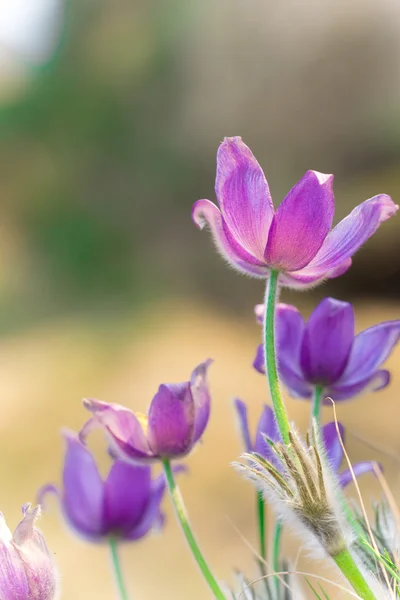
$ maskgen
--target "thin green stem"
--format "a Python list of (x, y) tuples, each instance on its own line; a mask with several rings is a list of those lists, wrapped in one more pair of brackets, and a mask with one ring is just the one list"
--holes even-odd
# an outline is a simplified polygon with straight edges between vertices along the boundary
[(174, 477), (170, 462), (166, 458), (163, 462), (164, 471), (169, 491), (174, 507), (176, 515), (191, 551), (204, 577), (213, 593), (215, 598), (219, 600), (225, 600), (225, 597), (211, 571), (200, 550), (191, 528), (183, 499)]
[[(273, 571), (277, 573), (281, 571), (280, 564), (280, 552), (282, 529), (282, 525), (281, 521), (277, 521), (275, 527), (273, 542), (273, 550), (272, 548), (273, 554), (272, 559)], [(278, 577), (274, 578), (275, 583), (277, 600), (281, 599), (280, 598), (280, 582)]]
[(271, 270), (266, 289), (265, 304), (264, 333), (265, 369), (267, 376), (268, 382), (276, 420), (278, 426), (285, 445), (289, 445), (290, 441), (289, 436), (290, 426), (286, 410), (283, 401), (280, 388), (277, 367), (275, 345), (275, 312), (278, 293), (278, 282), (279, 272)]
[(360, 598), (364, 600), (376, 600), (375, 596), (368, 585), (354, 560), (349, 551), (346, 549), (336, 554), (338, 555), (332, 557), (334, 561)]
[(118, 553), (118, 543), (116, 539), (110, 536), (109, 540), (109, 544), (111, 555), (113, 568), (119, 596), (121, 600), (128, 600), (128, 596), (123, 577), (120, 563)]
[(323, 386), (319, 385), (316, 385), (314, 391), (313, 401), (312, 408), (312, 416), (316, 421), (319, 425), (320, 423), (320, 419), (321, 405), (323, 397)]
[(265, 560), (266, 556), (266, 545), (265, 540), (266, 536), (265, 531), (266, 531), (265, 506), (263, 497), (262, 492), (258, 491), (257, 494), (257, 512), (258, 518), (259, 538), (259, 542), (260, 554), (261, 558)]

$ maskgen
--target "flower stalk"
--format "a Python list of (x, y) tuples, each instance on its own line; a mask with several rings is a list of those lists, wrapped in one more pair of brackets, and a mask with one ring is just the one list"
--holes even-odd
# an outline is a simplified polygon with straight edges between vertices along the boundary
[(289, 434), (290, 430), (290, 426), (285, 406), (282, 398), (277, 369), (275, 341), (275, 311), (278, 294), (278, 282), (279, 272), (271, 269), (270, 276), (267, 281), (265, 304), (264, 332), (265, 362), (265, 371), (267, 375), (270, 393), (274, 409), (275, 416), (284, 444), (289, 446), (290, 442)]
[(174, 477), (170, 461), (166, 459), (163, 462), (164, 471), (170, 495), (175, 511), (176, 515), (191, 551), (205, 579), (214, 595), (217, 600), (226, 600), (224, 595), (209, 567), (198, 545), (191, 528), (183, 499)]
[(316, 385), (315, 387), (313, 399), (312, 410), (312, 417), (318, 424), (319, 426), (320, 422), (320, 419), (321, 407), (323, 396), (323, 386), (319, 385)]
[(112, 561), (113, 568), (117, 587), (120, 600), (128, 600), (128, 596), (124, 581), (118, 553), (118, 542), (116, 538), (109, 536), (109, 545)]
[(266, 535), (266, 527), (265, 510), (265, 506), (263, 497), (262, 492), (258, 491), (257, 494), (257, 513), (258, 517), (259, 537), (259, 550), (261, 559), (265, 560), (266, 556), (266, 545), (265, 541)]
[[(273, 569), (276, 574), (280, 571), (280, 551), (282, 531), (282, 523), (279, 519), (276, 523), (275, 528), (273, 542)], [(280, 600), (280, 593), (281, 587), (279, 577), (276, 576), (274, 579), (275, 583), (277, 600)]]
[(338, 567), (349, 582), (358, 596), (364, 600), (376, 600), (374, 595), (364, 578), (350, 553), (346, 548), (334, 556), (332, 558)]

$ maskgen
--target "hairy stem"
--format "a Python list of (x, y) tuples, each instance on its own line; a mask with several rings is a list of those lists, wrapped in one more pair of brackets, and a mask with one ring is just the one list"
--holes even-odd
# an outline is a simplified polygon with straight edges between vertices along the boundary
[(264, 559), (266, 558), (266, 547), (265, 540), (266, 534), (265, 536), (266, 531), (265, 512), (265, 506), (262, 492), (258, 491), (257, 494), (257, 513), (258, 517), (259, 539), (259, 550), (261, 558)]
[(290, 444), (289, 436), (290, 426), (286, 410), (283, 401), (280, 388), (277, 368), (275, 342), (275, 312), (278, 293), (278, 279), (279, 275), (278, 271), (271, 270), (266, 289), (265, 304), (264, 333), (265, 370), (267, 375), (270, 393), (274, 409), (275, 418), (285, 446)]
[(169, 491), (175, 511), (176, 515), (191, 551), (204, 577), (216, 599), (221, 600), (225, 600), (225, 597), (211, 571), (200, 550), (191, 528), (183, 499), (174, 477), (170, 462), (169, 460), (163, 460), (163, 465)]
[(375, 596), (368, 585), (354, 560), (349, 551), (346, 549), (340, 552), (336, 555), (332, 557), (334, 561), (360, 598), (364, 600), (376, 600)]
[(315, 419), (319, 426), (320, 422), (321, 405), (323, 397), (323, 386), (319, 385), (316, 385), (314, 391), (313, 401), (312, 408), (312, 418)]
[(123, 577), (120, 563), (118, 553), (118, 543), (116, 539), (110, 536), (109, 540), (109, 544), (111, 555), (113, 568), (119, 596), (120, 600), (128, 600), (128, 596)]
[[(272, 561), (273, 571), (276, 573), (280, 572), (280, 550), (282, 530), (282, 525), (281, 521), (277, 521), (275, 527), (273, 542), (273, 552)], [(277, 600), (280, 600), (280, 582), (278, 577), (274, 578), (275, 583)]]

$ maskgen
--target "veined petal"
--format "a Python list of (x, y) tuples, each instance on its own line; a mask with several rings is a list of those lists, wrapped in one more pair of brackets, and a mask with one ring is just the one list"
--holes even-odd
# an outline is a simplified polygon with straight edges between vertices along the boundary
[[(287, 362), (281, 360), (278, 364), (278, 369), (281, 380), (288, 389), (291, 396), (295, 398), (311, 398), (313, 391), (313, 386), (305, 380), (304, 375), (294, 370), (291, 366), (289, 361)], [(264, 357), (264, 349), (262, 344), (258, 346), (256, 356), (253, 362), (253, 367), (262, 374), (265, 374)]]
[(258, 259), (249, 252), (233, 237), (225, 223), (220, 211), (211, 201), (202, 199), (196, 202), (193, 207), (192, 212), (192, 219), (201, 230), (207, 223), (211, 231), (212, 236), (217, 248), (224, 259), (233, 267), (243, 273), (256, 277), (265, 278), (269, 271), (264, 261)]
[(300, 312), (293, 306), (281, 303), (278, 303), (276, 311), (276, 339), (278, 364), (282, 369), (291, 371), (301, 377), (302, 373), (300, 365), (300, 352), (305, 330), (305, 325), (304, 320)]
[(256, 434), (254, 451), (270, 459), (274, 462), (277, 460), (275, 455), (270, 448), (269, 444), (265, 441), (264, 436), (275, 442), (281, 441), (281, 437), (275, 418), (273, 410), (269, 405), (265, 405), (258, 423)]
[(337, 384), (337, 386), (354, 384), (367, 378), (386, 361), (393, 349), (400, 339), (400, 320), (385, 322), (367, 329), (356, 336), (353, 345), (346, 368)]
[(203, 433), (207, 425), (210, 415), (211, 399), (208, 386), (207, 377), (207, 370), (214, 360), (208, 359), (196, 367), (192, 373), (191, 377), (190, 386), (195, 408), (195, 420), (193, 438), (193, 443), (199, 440)]
[(358, 206), (329, 233), (318, 252), (308, 265), (303, 268), (300, 276), (304, 277), (311, 276), (315, 282), (319, 278), (328, 277), (327, 273), (343, 265), (375, 232), (381, 224), (395, 214), (399, 207), (395, 205), (389, 196), (384, 193), (367, 200)]
[[(374, 465), (381, 469), (381, 467), (377, 463), (364, 461), (365, 462), (359, 462), (352, 466), (353, 471), (356, 478), (365, 473), (375, 473)], [(353, 481), (353, 477), (350, 469), (348, 468), (339, 475), (339, 481), (342, 488), (346, 487), (347, 485)]]
[[(338, 474), (343, 457), (343, 451), (337, 431), (335, 422), (331, 422), (322, 427), (322, 436), (328, 460), (334, 472)], [(344, 443), (344, 428), (342, 424), (338, 423), (341, 438)]]
[(352, 260), (350, 257), (338, 266), (328, 271), (321, 272), (318, 268), (314, 271), (308, 266), (298, 271), (282, 273), (280, 275), (279, 281), (281, 285), (292, 289), (305, 290), (314, 287), (319, 284), (324, 282), (326, 279), (330, 279), (338, 277), (345, 273), (351, 266)]
[(253, 452), (253, 446), (250, 435), (248, 420), (247, 407), (245, 403), (239, 399), (235, 399), (234, 403), (236, 410), (243, 442), (246, 452)]
[[(352, 384), (335, 385), (330, 387), (326, 396), (330, 396), (335, 401), (341, 401), (350, 399), (356, 397), (362, 393), (379, 391), (388, 385), (390, 381), (390, 373), (386, 370), (377, 370), (369, 378)], [(326, 400), (323, 404), (331, 404), (330, 400)]]
[(268, 264), (283, 271), (296, 271), (308, 265), (320, 249), (331, 227), (334, 213), (333, 175), (327, 175), (313, 171), (308, 171), (303, 177), (292, 189), (275, 212), (270, 229), (264, 256)]
[(306, 379), (315, 383), (325, 385), (330, 384), (338, 380), (345, 368), (348, 360), (354, 337), (354, 312), (351, 304), (326, 297), (316, 308), (311, 315), (306, 326), (303, 339), (300, 356), (301, 367)]
[(161, 385), (153, 399), (149, 410), (148, 435), (151, 446), (158, 457), (172, 457), (185, 454), (192, 447), (195, 424), (195, 407), (189, 382), (179, 384)]
[(217, 158), (217, 168), (215, 190), (219, 205), (226, 225), (235, 240), (252, 255), (262, 260), (267, 242), (269, 229), (274, 212), (272, 201), (267, 181), (261, 168), (251, 151), (243, 142), (239, 136), (225, 139), (218, 149)]
[[(9, 598), (24, 599), (29, 598), (29, 588), (26, 574), (18, 551), (14, 544), (8, 543), (0, 542), (0, 598), (8, 599)], [(0, 512), (0, 518), (3, 522), (3, 516)]]

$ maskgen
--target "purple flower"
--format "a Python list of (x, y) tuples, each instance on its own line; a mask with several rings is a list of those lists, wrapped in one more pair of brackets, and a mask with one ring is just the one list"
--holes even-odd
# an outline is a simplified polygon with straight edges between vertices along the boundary
[(1, 512), (0, 515), (0, 600), (53, 600), (57, 597), (58, 579), (56, 569), (52, 558), (48, 550), (43, 536), (35, 527), (35, 523), (40, 514), (40, 506), (32, 509), (30, 504), (25, 504), (22, 508), (23, 518), (12, 535)]
[(193, 207), (192, 216), (196, 225), (201, 228), (208, 224), (217, 247), (224, 258), (237, 270), (256, 277), (268, 278), (270, 269), (280, 271), (280, 285), (297, 288), (303, 288), (340, 275), (350, 267), (352, 256), (377, 229), (380, 224), (392, 216), (398, 209), (389, 196), (382, 194), (367, 200), (352, 211), (350, 215), (331, 230), (334, 213), (333, 176), (310, 171), (295, 185), (275, 212), (267, 181), (261, 168), (250, 150), (238, 136), (224, 139), (218, 150), (215, 189), (219, 207), (208, 200), (198, 200)]
[[(239, 419), (240, 428), (246, 452), (255, 452), (265, 458), (279, 470), (282, 470), (282, 466), (279, 460), (271, 449), (265, 438), (266, 437), (275, 442), (281, 442), (282, 439), (276, 424), (272, 408), (266, 405), (262, 413), (257, 427), (255, 440), (252, 442), (249, 430), (247, 412), (247, 408), (244, 402), (237, 399), (235, 405)], [(331, 422), (322, 427), (322, 436), (328, 460), (334, 473), (337, 475), (340, 484), (343, 488), (352, 481), (351, 469), (347, 469), (339, 473), (343, 457), (343, 451), (337, 431), (335, 422)], [(360, 462), (352, 466), (355, 476), (357, 477), (364, 473), (370, 472), (374, 472), (374, 463), (370, 462)], [(338, 423), (341, 438), (344, 443), (344, 428), (342, 424)]]
[(201, 437), (208, 422), (210, 411), (210, 397), (206, 377), (208, 368), (212, 361), (208, 360), (199, 365), (192, 373), (190, 381), (177, 384), (162, 384), (152, 401), (147, 415), (137, 414), (122, 406), (89, 399), (83, 401), (86, 407), (95, 417), (84, 427), (83, 434), (97, 422), (106, 430), (112, 450), (116, 455), (126, 460), (137, 463), (166, 459), (179, 458), (188, 454)]
[[(376, 391), (388, 386), (390, 376), (389, 372), (380, 368), (388, 357), (400, 338), (400, 321), (388, 321), (372, 327), (354, 336), (354, 312), (351, 304), (326, 297), (315, 309), (306, 324), (298, 310), (292, 306), (280, 303), (277, 308), (276, 326), (277, 354), (280, 376), (292, 396), (306, 398), (312, 397), (316, 386), (322, 386), (324, 398), (328, 396), (337, 401), (349, 399), (368, 389)], [(253, 364), (258, 371), (264, 373), (264, 349), (260, 346)], [(263, 307), (259, 304), (256, 308), (257, 319), (262, 322)]]
[(54, 485), (44, 486), (39, 492), (39, 501), (42, 502), (47, 493), (56, 493), (59, 499), (63, 515), (67, 522), (78, 535), (92, 542), (101, 541), (111, 536), (119, 540), (133, 541), (144, 537), (151, 529), (160, 527), (163, 521), (160, 506), (165, 487), (164, 476), (151, 480), (151, 467), (128, 464), (120, 460), (115, 460), (105, 480), (101, 478), (95, 461), (91, 453), (81, 442), (76, 434), (68, 431), (65, 435), (66, 445), (66, 453), (63, 472), (63, 485), (61, 491)]

